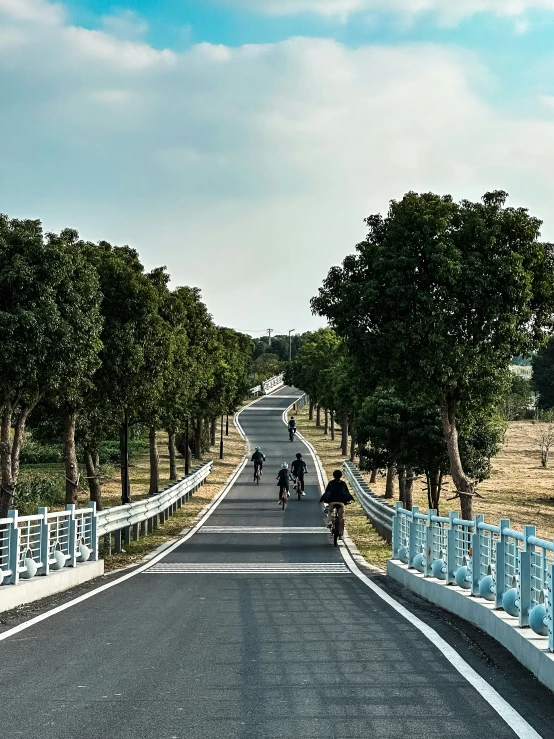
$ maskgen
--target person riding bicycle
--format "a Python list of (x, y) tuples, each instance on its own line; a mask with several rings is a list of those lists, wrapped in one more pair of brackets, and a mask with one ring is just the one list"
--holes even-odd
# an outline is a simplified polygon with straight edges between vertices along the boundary
[(339, 470), (333, 471), (333, 479), (329, 482), (325, 491), (321, 497), (319, 503), (324, 502), (328, 504), (328, 521), (327, 525), (330, 529), (332, 525), (332, 516), (334, 508), (338, 508), (339, 524), (339, 535), (342, 537), (344, 529), (344, 524), (345, 506), (354, 500), (353, 496), (351, 495), (345, 482), (341, 478), (343, 473)]
[(256, 472), (259, 467), (260, 474), (263, 474), (263, 462), (266, 461), (266, 457), (261, 451), (259, 446), (256, 446), (253, 454), (251, 460), (254, 464), (254, 481), (256, 478)]
[(294, 416), (292, 416), (289, 421), (288, 424), (289, 437), (291, 441), (296, 433), (297, 430), (296, 423)]
[(284, 491), (289, 492), (289, 475), (288, 464), (283, 462), (276, 478), (278, 482), (279, 491), (279, 495), (278, 502), (282, 501), (281, 500), (282, 494)]
[(302, 496), (305, 496), (304, 479), (304, 475), (308, 473), (307, 466), (305, 462), (302, 458), (302, 454), (297, 452), (296, 458), (291, 465), (291, 472), (292, 476), (296, 478), (300, 481), (301, 487), (301, 491)]

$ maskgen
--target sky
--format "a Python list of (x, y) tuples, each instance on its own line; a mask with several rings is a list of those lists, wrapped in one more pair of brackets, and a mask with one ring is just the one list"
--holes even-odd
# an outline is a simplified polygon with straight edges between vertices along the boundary
[(0, 0), (0, 211), (12, 217), (41, 219), (47, 231), (72, 226), (86, 239), (134, 246), (148, 269), (165, 264), (174, 285), (197, 285), (217, 323), (259, 336), (268, 327), (276, 333), (310, 330), (325, 324), (322, 318), (311, 315), (309, 302), (332, 265), (339, 264), (365, 236), (364, 218), (411, 190), (450, 193), (456, 198), (477, 199), (494, 188), (508, 191), (511, 205), (527, 207), (543, 221), (543, 238), (554, 241), (554, 0), (123, 0), (115, 4), (108, 0)]

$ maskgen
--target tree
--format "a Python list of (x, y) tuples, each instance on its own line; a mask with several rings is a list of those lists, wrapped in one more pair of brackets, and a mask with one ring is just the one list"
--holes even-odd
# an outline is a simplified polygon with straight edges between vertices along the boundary
[[(96, 273), (88, 268), (81, 249), (77, 246), (75, 232), (65, 231), (58, 237), (51, 235), (44, 239), (40, 221), (19, 220), (0, 215), (0, 371), (0, 394), (1, 420), (0, 451), (2, 463), (2, 481), (0, 495), (0, 517), (5, 516), (12, 500), (19, 473), (19, 456), (27, 419), (38, 402), (46, 396), (63, 396), (70, 401), (82, 391), (84, 381), (97, 367), (101, 323), (98, 309), (100, 298)], [(67, 493), (73, 498), (75, 477), (78, 473), (70, 448), (74, 419), (67, 413), (66, 475), (69, 479)]]
[(332, 391), (331, 386), (333, 371), (337, 361), (341, 340), (332, 329), (326, 328), (312, 333), (307, 336), (293, 363), (288, 376), (293, 384), (306, 392), (309, 396), (311, 401), (319, 405), (324, 402), (329, 402)]
[(532, 408), (533, 398), (530, 381), (518, 375), (512, 375), (510, 379), (508, 390), (502, 399), (502, 412), (506, 421), (520, 420), (528, 417), (529, 412)]
[(342, 267), (332, 268), (312, 305), (315, 312), (328, 317), (332, 326), (347, 340), (350, 351), (360, 357), (385, 379), (393, 377), (403, 395), (426, 398), (440, 408), (442, 429), (447, 446), (450, 468), (464, 518), (471, 518), (475, 487), (464, 470), (459, 445), (459, 416), (461, 408), (477, 405), (492, 415), (502, 392), (512, 356), (530, 354), (542, 344), (554, 318), (553, 245), (538, 242), (540, 222), (524, 209), (505, 208), (507, 195), (503, 192), (487, 193), (480, 203), (466, 201), (456, 204), (450, 196), (409, 193), (399, 202), (392, 201), (386, 218), (376, 215), (366, 219), (369, 231), (366, 240), (357, 246), (357, 254), (346, 257)]
[(532, 387), (534, 391), (538, 393), (538, 397), (537, 404), (540, 409), (546, 410), (554, 407), (554, 337), (550, 337), (547, 344), (542, 347), (532, 358)]
[[(86, 408), (90, 418), (111, 424), (115, 418), (119, 424), (121, 457), (122, 499), (128, 502), (130, 493), (127, 456), (125, 448), (125, 419), (131, 424), (142, 422), (152, 426), (152, 413), (160, 396), (164, 372), (169, 360), (168, 344), (170, 332), (162, 314), (168, 276), (162, 268), (146, 275), (136, 251), (128, 246), (118, 247), (101, 240), (97, 245), (89, 245), (87, 257), (98, 273), (102, 295), (101, 311), (103, 319), (101, 338), (103, 347), (100, 353), (101, 365), (93, 377), (94, 390), (85, 398)], [(97, 427), (91, 437), (92, 447), (86, 449), (86, 454), (96, 458), (99, 450), (97, 445), (102, 429)]]

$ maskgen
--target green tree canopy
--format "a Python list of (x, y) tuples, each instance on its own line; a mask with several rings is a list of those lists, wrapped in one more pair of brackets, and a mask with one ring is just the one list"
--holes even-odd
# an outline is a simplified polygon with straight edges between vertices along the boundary
[(404, 396), (416, 395), (433, 402), (440, 408), (442, 429), (447, 445), (451, 471), (465, 517), (471, 517), (474, 488), (463, 467), (458, 436), (458, 418), (461, 408), (477, 407), (493, 410), (505, 385), (509, 363), (514, 355), (528, 354), (541, 345), (554, 317), (553, 245), (539, 242), (540, 221), (521, 208), (505, 208), (506, 192), (487, 193), (479, 204), (465, 200), (456, 204), (450, 196), (410, 193), (398, 202), (392, 201), (386, 218), (376, 214), (366, 219), (369, 231), (366, 240), (357, 246), (357, 254), (346, 257), (341, 267), (332, 268), (312, 306), (316, 313), (327, 316), (332, 326), (346, 339), (350, 351), (371, 367), (371, 373), (393, 379)]

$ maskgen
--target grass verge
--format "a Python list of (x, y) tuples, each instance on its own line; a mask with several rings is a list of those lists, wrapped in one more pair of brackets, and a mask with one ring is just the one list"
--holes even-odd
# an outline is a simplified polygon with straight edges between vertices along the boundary
[[(368, 520), (366, 514), (357, 500), (347, 507), (346, 522), (348, 533), (358, 548), (361, 554), (369, 563), (383, 568), (387, 560), (391, 555), (391, 546), (379, 536)], [(340, 446), (340, 436), (337, 432), (334, 442), (329, 435), (325, 435), (323, 427), (317, 427), (314, 421), (309, 421), (309, 414), (307, 406), (300, 413), (296, 414), (297, 425), (301, 434), (315, 447), (328, 477), (332, 476), (333, 470), (342, 468), (342, 463), (346, 457), (342, 456)]]

